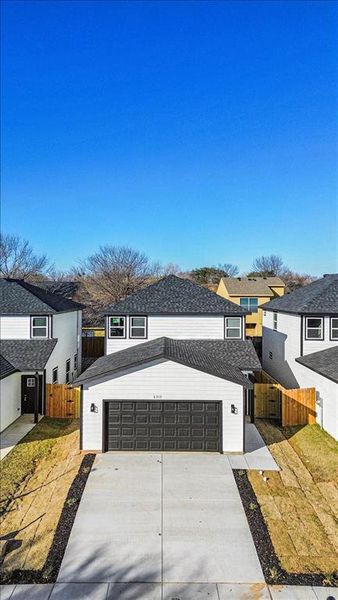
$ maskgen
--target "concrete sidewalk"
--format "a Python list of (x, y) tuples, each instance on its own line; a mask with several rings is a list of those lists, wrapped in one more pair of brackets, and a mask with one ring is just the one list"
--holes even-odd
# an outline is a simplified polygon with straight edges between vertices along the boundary
[(255, 425), (251, 423), (245, 423), (245, 453), (241, 455), (228, 455), (231, 467), (234, 469), (255, 470), (263, 470), (279, 471), (280, 469), (271, 454)]
[(0, 600), (330, 600), (338, 600), (338, 588), (293, 586), (267, 586), (263, 584), (146, 584), (135, 583), (133, 584), (81, 583), (58, 584), (1, 586), (0, 591)]
[[(24, 437), (33, 429), (35, 425), (34, 420), (34, 414), (26, 414), (21, 416), (17, 419), (8, 427), (0, 434), (0, 460), (2, 460), (15, 446)], [(41, 420), (42, 416), (39, 416), (39, 420)]]

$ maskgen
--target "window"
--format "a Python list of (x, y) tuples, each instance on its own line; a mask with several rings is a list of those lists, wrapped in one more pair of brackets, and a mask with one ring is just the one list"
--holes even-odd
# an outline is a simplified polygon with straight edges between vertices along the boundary
[(307, 340), (323, 340), (323, 317), (316, 318), (310, 317), (306, 317), (306, 323), (305, 336)]
[(226, 317), (225, 320), (225, 338), (241, 338), (241, 318), (237, 317)]
[(77, 352), (74, 356), (74, 371), (77, 371), (78, 367), (78, 356)]
[(70, 363), (71, 363), (70, 359), (67, 359), (66, 364), (66, 383), (69, 383), (70, 381)]
[(29, 387), (35, 387), (36, 383), (35, 377), (28, 377), (26, 380), (26, 386)]
[(330, 337), (331, 340), (338, 340), (338, 318), (331, 318), (330, 325), (330, 330), (331, 334)]
[(257, 312), (258, 308), (258, 298), (250, 297), (246, 297), (248, 298), (242, 297), (244, 298), (240, 298), (240, 306), (244, 308), (251, 312)]
[(146, 338), (147, 336), (146, 325), (146, 317), (144, 316), (131, 316), (130, 319), (130, 338)]
[(276, 332), (277, 331), (278, 325), (278, 315), (277, 313), (273, 313), (273, 328)]
[(52, 382), (53, 384), (57, 384), (58, 382), (58, 367), (55, 367), (52, 372)]
[(110, 338), (119, 337), (124, 338), (126, 337), (125, 324), (125, 319), (127, 319), (123, 316), (110, 316), (109, 318), (108, 316), (109, 324), (109, 329), (108, 334)]
[(31, 337), (34, 338), (47, 338), (48, 336), (48, 318), (49, 317), (46, 316), (42, 317), (31, 317)]
[(273, 359), (273, 355), (272, 351), (269, 351), (269, 359), (273, 360), (271, 359)]

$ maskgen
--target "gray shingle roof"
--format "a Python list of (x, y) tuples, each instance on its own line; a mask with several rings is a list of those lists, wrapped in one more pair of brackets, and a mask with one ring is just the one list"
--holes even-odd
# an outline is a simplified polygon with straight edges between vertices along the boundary
[(10, 280), (2, 279), (0, 282), (0, 314), (21, 315), (27, 315), (34, 314), (43, 315), (82, 309), (83, 305), (63, 297), (59, 294), (54, 294), (22, 280)]
[(284, 281), (277, 277), (255, 277), (251, 278), (241, 277), (224, 277), (222, 280), (230, 296), (231, 295), (264, 296), (272, 297), (275, 295), (269, 286), (280, 286), (285, 287)]
[(24, 340), (13, 339), (1, 340), (0, 347), (1, 356), (12, 365), (16, 370), (23, 371), (40, 370), (44, 369), (48, 359), (52, 352), (57, 342), (57, 339), (39, 340), (24, 339)]
[(170, 275), (129, 296), (125, 299), (107, 308), (106, 314), (208, 314), (231, 315), (240, 315), (247, 314), (247, 311), (239, 306), (223, 298), (213, 292), (194, 283), (189, 280), (180, 278), (174, 275)]
[(34, 285), (54, 294), (58, 294), (64, 297), (64, 298), (72, 300), (79, 289), (80, 285), (78, 281), (64, 281), (44, 280), (39, 281), (35, 281)]
[(297, 362), (331, 380), (338, 383), (338, 344), (337, 346), (296, 358)]
[(261, 307), (265, 310), (278, 311), (291, 313), (308, 314), (338, 314), (338, 274), (330, 274), (290, 293), (282, 297), (275, 298)]
[(0, 356), (0, 379), (4, 378), (16, 372), (18, 370), (1, 355)]
[(250, 382), (241, 371), (250, 370), (260, 370), (261, 366), (251, 341), (247, 340), (180, 340), (161, 337), (108, 355), (100, 358), (78, 377), (74, 383), (78, 384), (120, 371), (155, 360), (164, 358), (239, 384), (248, 387), (252, 387)]

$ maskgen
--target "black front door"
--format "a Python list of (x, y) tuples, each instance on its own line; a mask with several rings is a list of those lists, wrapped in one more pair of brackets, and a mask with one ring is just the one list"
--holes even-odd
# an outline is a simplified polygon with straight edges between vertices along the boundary
[[(33, 375), (22, 375), (22, 391), (21, 410), (21, 414), (34, 413), (35, 411), (35, 401), (37, 390), (36, 388), (37, 384), (37, 378)], [(39, 404), (38, 402), (39, 409), (39, 413), (42, 414), (42, 392), (43, 380), (42, 375), (39, 375)]]

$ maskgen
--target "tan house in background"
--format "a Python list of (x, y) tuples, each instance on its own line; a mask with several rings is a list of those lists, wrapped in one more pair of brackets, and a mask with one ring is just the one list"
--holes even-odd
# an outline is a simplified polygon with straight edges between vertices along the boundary
[(278, 277), (229, 277), (221, 279), (217, 290), (217, 294), (249, 310), (252, 314), (246, 316), (246, 335), (252, 337), (262, 337), (262, 310), (258, 307), (276, 297), (283, 296), (285, 292), (285, 283)]

